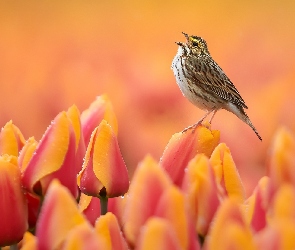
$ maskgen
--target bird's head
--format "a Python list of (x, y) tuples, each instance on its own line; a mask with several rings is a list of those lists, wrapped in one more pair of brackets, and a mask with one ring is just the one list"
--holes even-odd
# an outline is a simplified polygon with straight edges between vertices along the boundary
[(183, 46), (187, 46), (191, 52), (192, 54), (197, 55), (205, 54), (210, 55), (210, 53), (209, 53), (206, 41), (202, 38), (197, 36), (191, 36), (183, 32), (182, 32), (184, 35), (187, 41), (186, 43), (177, 42), (178, 45)]

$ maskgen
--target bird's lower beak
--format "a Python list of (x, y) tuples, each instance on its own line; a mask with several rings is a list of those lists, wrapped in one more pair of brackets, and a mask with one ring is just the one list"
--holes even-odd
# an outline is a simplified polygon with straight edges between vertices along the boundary
[(185, 45), (181, 42), (175, 42), (176, 44), (180, 46), (184, 46)]

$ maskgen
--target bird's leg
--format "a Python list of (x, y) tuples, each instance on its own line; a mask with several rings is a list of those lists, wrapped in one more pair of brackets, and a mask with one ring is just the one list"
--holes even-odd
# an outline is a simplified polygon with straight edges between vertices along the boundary
[[(196, 123), (184, 129), (182, 132), (183, 133), (190, 129), (193, 129), (193, 133), (195, 129), (199, 124), (201, 124), (206, 117), (212, 112), (214, 111), (213, 115), (213, 117), (216, 112), (216, 110), (208, 110), (204, 116)], [(210, 123), (212, 119), (211, 117), (210, 121)]]
[(219, 109), (215, 109), (214, 111), (213, 109), (213, 113), (209, 121), (210, 125), (211, 123), (213, 119), (213, 118), (218, 110)]

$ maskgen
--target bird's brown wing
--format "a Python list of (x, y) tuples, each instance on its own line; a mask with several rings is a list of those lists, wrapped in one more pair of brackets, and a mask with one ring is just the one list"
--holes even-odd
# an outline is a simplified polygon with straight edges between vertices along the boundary
[(194, 60), (194, 63), (186, 63), (186, 66), (192, 68), (186, 72), (194, 79), (196, 83), (200, 84), (200, 88), (211, 91), (216, 95), (227, 101), (229, 101), (243, 108), (248, 108), (245, 103), (245, 102), (234, 85), (230, 80), (225, 74), (218, 64), (214, 62), (212, 58), (208, 58), (203, 60)]

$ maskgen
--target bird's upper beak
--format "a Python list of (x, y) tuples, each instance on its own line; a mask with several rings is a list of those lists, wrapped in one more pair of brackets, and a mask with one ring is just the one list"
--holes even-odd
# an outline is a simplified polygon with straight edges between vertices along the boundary
[(183, 32), (182, 33), (186, 38), (188, 42), (189, 39), (189, 35)]

